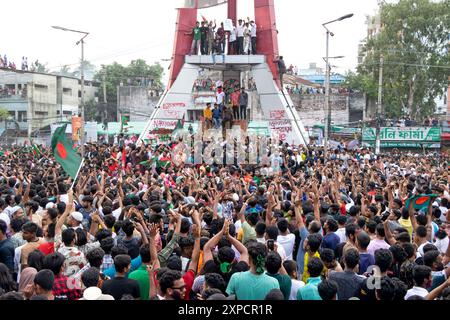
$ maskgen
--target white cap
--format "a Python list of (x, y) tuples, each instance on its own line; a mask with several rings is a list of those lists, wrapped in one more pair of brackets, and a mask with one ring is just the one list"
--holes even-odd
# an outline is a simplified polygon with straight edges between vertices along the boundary
[(234, 192), (233, 196), (232, 196), (234, 201), (238, 202), (239, 200), (239, 195), (235, 193)]
[(53, 202), (49, 202), (49, 204), (48, 202), (45, 208), (47, 210), (55, 207), (55, 204)]
[(70, 217), (79, 222), (82, 222), (83, 220), (83, 215), (79, 212), (72, 212), (70, 215)]

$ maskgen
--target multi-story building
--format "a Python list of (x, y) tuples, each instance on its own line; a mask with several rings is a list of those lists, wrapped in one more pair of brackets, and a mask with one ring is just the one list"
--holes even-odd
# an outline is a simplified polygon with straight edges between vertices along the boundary
[[(298, 70), (298, 76), (306, 80), (318, 85), (325, 86), (326, 80), (326, 72), (321, 68), (317, 67), (317, 63), (310, 63), (309, 68), (307, 69), (302, 69)], [(341, 75), (337, 73), (332, 73), (330, 76), (330, 84), (333, 86), (338, 86), (345, 82), (345, 76)]]
[[(79, 79), (71, 77), (57, 75), (7, 69), (0, 69), (0, 107), (9, 111), (10, 117), (7, 122), (3, 121), (0, 124), (0, 131), (15, 130), (15, 134), (22, 137), (26, 136), (31, 137), (35, 136), (37, 130), (41, 130), (56, 122), (63, 121), (70, 121), (72, 116), (78, 114), (81, 97), (81, 84)], [(98, 85), (91, 82), (85, 82), (85, 101), (96, 100), (98, 91)]]
[(134, 122), (147, 121), (150, 117), (160, 98), (160, 91), (144, 85), (145, 86), (119, 86), (117, 91), (118, 95), (117, 109), (118, 120), (120, 123), (121, 116), (126, 114), (130, 116), (130, 121)]

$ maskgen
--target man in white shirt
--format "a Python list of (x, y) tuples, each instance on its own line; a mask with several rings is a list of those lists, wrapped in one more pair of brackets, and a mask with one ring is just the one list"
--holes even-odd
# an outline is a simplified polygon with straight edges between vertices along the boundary
[(256, 55), (257, 54), (256, 47), (257, 31), (257, 27), (254, 21), (250, 21), (250, 27), (251, 45), (251, 53), (252, 55)]
[(422, 265), (418, 265), (414, 268), (413, 273), (414, 287), (408, 290), (404, 298), (406, 300), (413, 296), (419, 296), (425, 298), (429, 293), (427, 289), (432, 285), (432, 281), (431, 268), (427, 266)]
[(239, 19), (237, 29), (236, 27), (237, 37), (237, 54), (239, 55), (243, 55), (244, 53), (244, 21), (241, 19)]
[(289, 232), (288, 227), (289, 222), (285, 219), (280, 219), (277, 224), (278, 228), (280, 232), (280, 235), (278, 235), (277, 240), (278, 245), (282, 246), (284, 249), (286, 256), (286, 260), (293, 260), (293, 251), (295, 243), (295, 235)]
[(236, 54), (237, 52), (237, 30), (233, 23), (233, 28), (230, 32), (229, 39), (229, 49), (228, 54)]

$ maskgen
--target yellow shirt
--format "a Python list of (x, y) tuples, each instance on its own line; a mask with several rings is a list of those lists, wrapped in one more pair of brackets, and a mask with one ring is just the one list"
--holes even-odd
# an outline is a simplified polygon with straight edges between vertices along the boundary
[[(309, 260), (309, 254), (307, 251), (304, 256), (304, 272), (302, 277), (302, 281), (306, 284), (310, 276), (308, 272), (308, 268), (307, 267)], [(320, 255), (319, 252), (317, 252), (311, 257), (315, 257), (320, 259)]]
[(204, 118), (207, 119), (212, 119), (212, 109), (209, 109), (207, 107), (204, 111)]
[(401, 226), (406, 229), (411, 237), (412, 237), (413, 228), (412, 225), (410, 218), (406, 219), (400, 218), (398, 221)]

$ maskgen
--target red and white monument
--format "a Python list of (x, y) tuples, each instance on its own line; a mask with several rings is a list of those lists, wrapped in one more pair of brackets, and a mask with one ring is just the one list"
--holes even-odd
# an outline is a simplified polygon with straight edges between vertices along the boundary
[(220, 72), (223, 76), (222, 80), (233, 78), (243, 79), (243, 74), (249, 75), (255, 82), (260, 119), (268, 122), (270, 135), (275, 139), (299, 145), (309, 143), (309, 136), (303, 125), (299, 114), (295, 108), (289, 96), (282, 91), (276, 59), (279, 55), (274, 0), (254, 0), (255, 16), (255, 21), (257, 28), (257, 55), (226, 55), (224, 64), (221, 56), (216, 56), (216, 65), (211, 55), (190, 55), (193, 36), (189, 34), (198, 20), (198, 10), (217, 5), (228, 5), (228, 18), (237, 24), (237, 0), (186, 0), (183, 7), (177, 8), (178, 14), (169, 82), (167, 88), (150, 118), (146, 129), (139, 139), (146, 139), (146, 135), (157, 128), (174, 128), (180, 118), (189, 121), (188, 111), (202, 111), (206, 105), (195, 105), (193, 97), (193, 85), (203, 70)]

